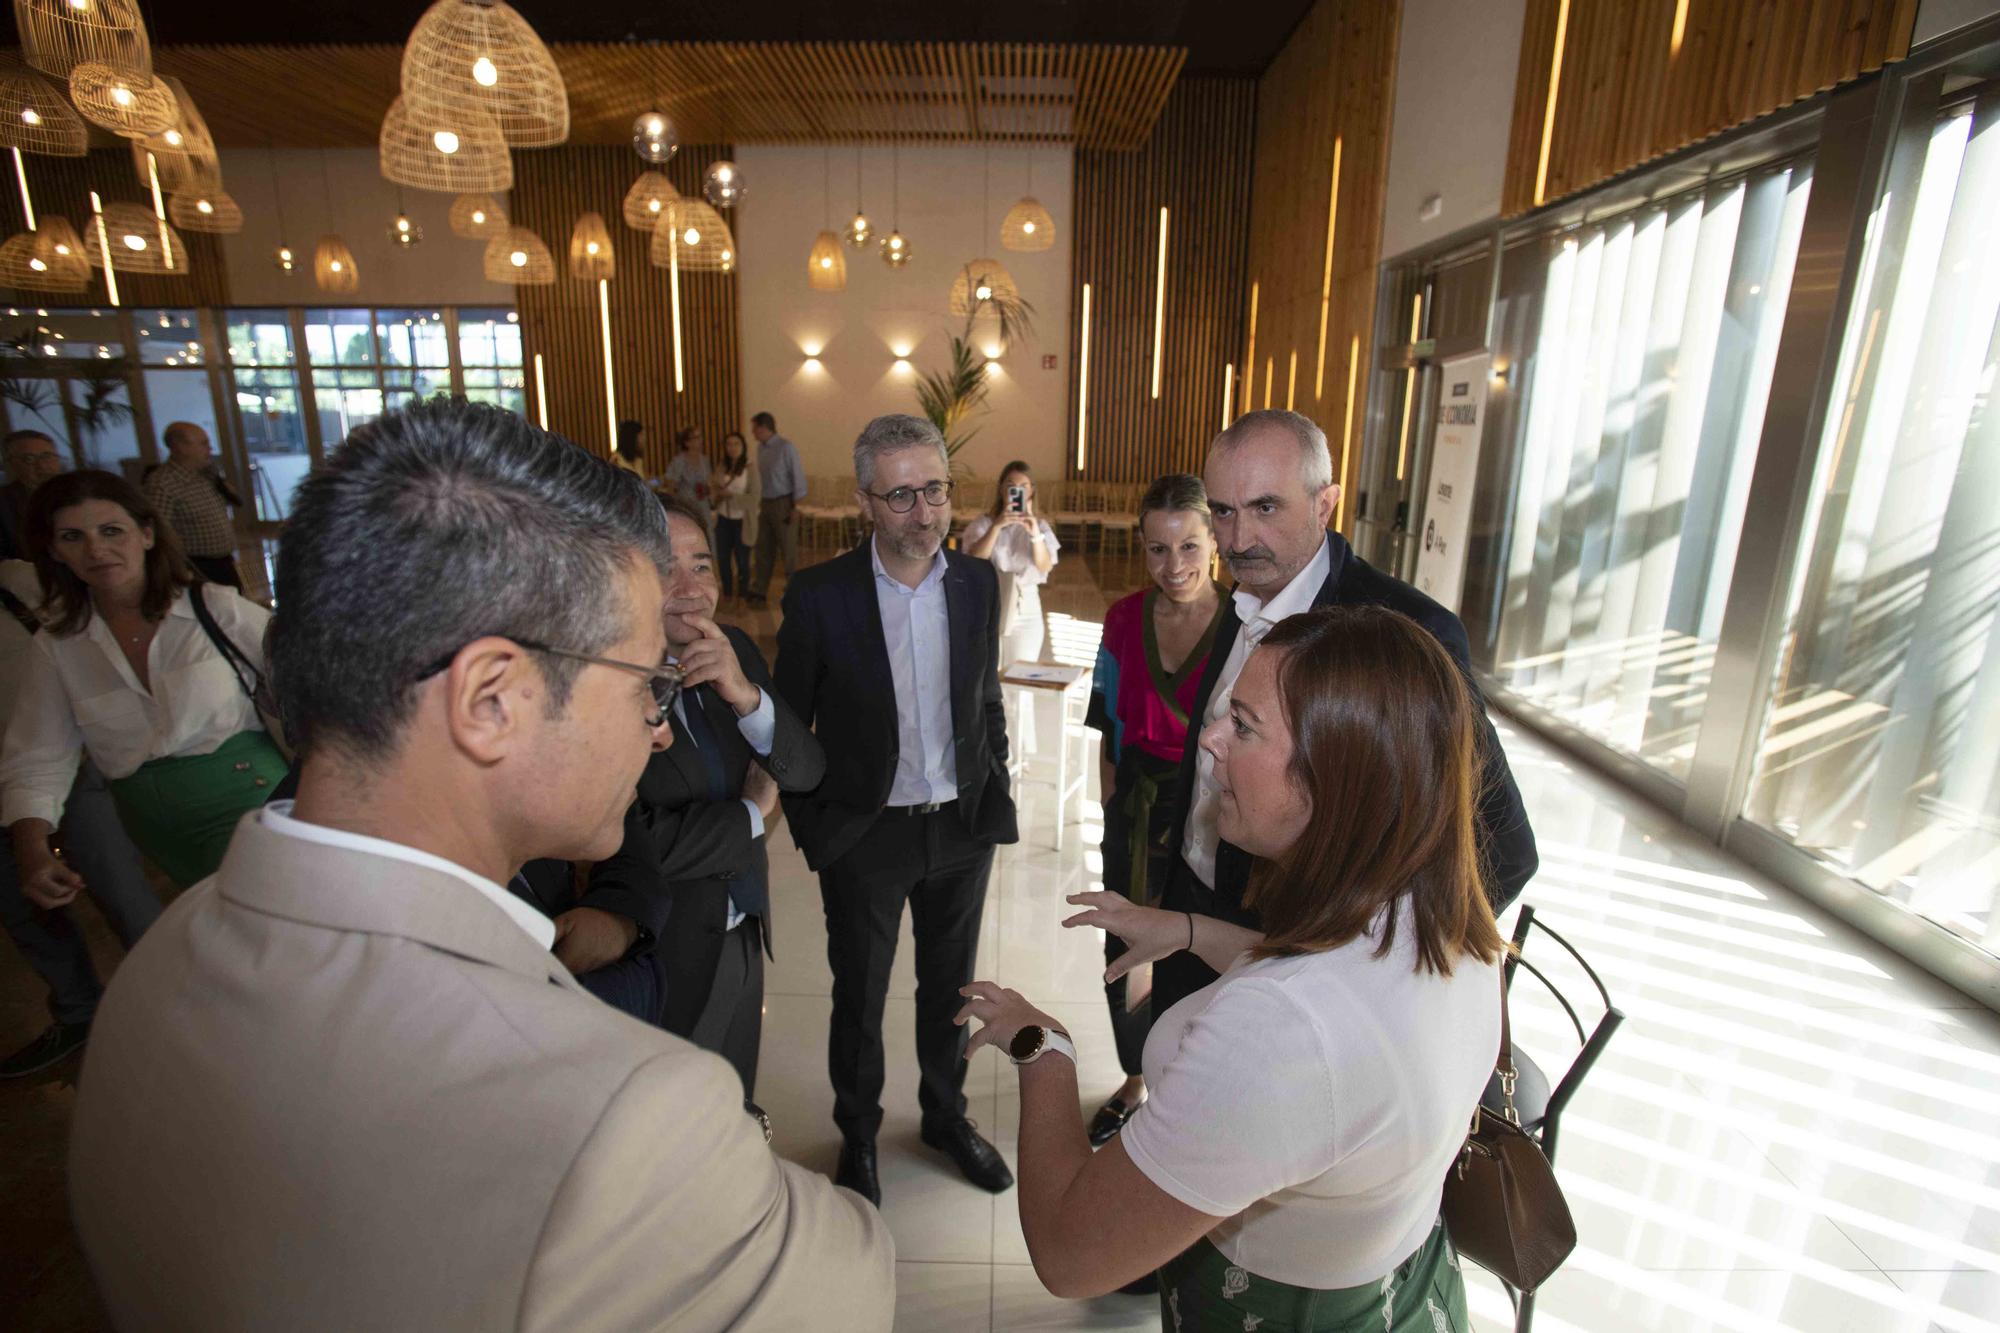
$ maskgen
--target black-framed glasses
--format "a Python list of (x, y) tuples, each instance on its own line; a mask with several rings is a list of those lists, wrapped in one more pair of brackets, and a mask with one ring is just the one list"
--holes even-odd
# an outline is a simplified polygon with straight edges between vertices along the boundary
[(908, 513), (914, 508), (919, 495), (932, 507), (944, 506), (949, 500), (956, 485), (950, 481), (934, 481), (920, 488), (898, 487), (885, 494), (864, 490), (865, 494), (882, 501), (895, 513)]
[[(512, 642), (528, 650), (584, 663), (606, 666), (647, 677), (654, 710), (646, 719), (646, 726), (656, 729), (663, 724), (682, 688), (684, 672), (676, 665), (667, 662), (650, 667), (618, 660), (582, 654), (530, 640), (508, 636)], [(418, 679), (427, 679), (447, 669), (459, 650), (454, 650), (424, 671)]]

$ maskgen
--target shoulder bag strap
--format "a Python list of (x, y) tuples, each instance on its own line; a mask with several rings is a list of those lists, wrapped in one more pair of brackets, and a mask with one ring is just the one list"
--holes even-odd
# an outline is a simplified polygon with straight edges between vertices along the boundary
[(220, 628), (206, 604), (204, 592), (205, 584), (198, 583), (186, 589), (192, 610), (212, 644), (230, 666), (246, 696), (255, 702), (262, 685), (262, 672)]
[(1518, 1126), (1520, 1122), (1514, 1099), (1517, 1075), (1512, 1048), (1507, 973), (1504, 965), (1501, 970), (1501, 1040), (1496, 1067), (1504, 1100), (1504, 1112), (1508, 1120)]

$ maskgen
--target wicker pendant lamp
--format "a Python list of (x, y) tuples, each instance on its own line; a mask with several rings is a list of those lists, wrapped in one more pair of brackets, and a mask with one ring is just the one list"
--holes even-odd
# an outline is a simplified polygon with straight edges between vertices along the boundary
[(448, 224), (454, 235), (468, 239), (487, 240), (507, 226), (508, 219), (504, 208), (490, 195), (479, 193), (460, 194), (452, 203), (448, 216)]
[(569, 249), (569, 266), (572, 277), (588, 280), (608, 279), (615, 275), (615, 257), (609, 232), (601, 215), (592, 210), (579, 218), (572, 231)]
[(476, 110), (446, 113), (401, 96), (392, 103), (382, 125), (379, 142), (381, 175), (392, 181), (409, 187), (448, 193), (509, 190), (513, 182), (512, 159), (493, 119)]
[(815, 291), (842, 292), (846, 285), (846, 265), (840, 234), (830, 230), (822, 230), (816, 238), (808, 257), (808, 272), (809, 284)]
[(703, 200), (682, 197), (669, 204), (654, 231), (649, 248), (649, 259), (652, 264), (664, 268), (676, 263), (682, 271), (703, 272), (731, 272), (735, 266), (736, 248), (732, 233), (722, 215)]
[(221, 171), (214, 139), (183, 83), (174, 77), (163, 79), (174, 98), (176, 110), (175, 123), (164, 131), (133, 142), (135, 170), (142, 188), (151, 188), (146, 155), (151, 154), (163, 188), (176, 193), (199, 189), (220, 189)]
[(483, 258), (483, 275), (490, 281), (527, 285), (544, 285), (554, 283), (555, 264), (547, 247), (531, 229), (511, 225), (506, 231), (488, 241)]
[(39, 219), (38, 229), (10, 237), (0, 248), (0, 283), (24, 289), (66, 293), (82, 291), (89, 284), (91, 269), (82, 252), (84, 244), (64, 218), (46, 216)]
[(108, 248), (113, 266), (117, 271), (165, 275), (184, 275), (188, 270), (185, 245), (179, 233), (145, 206), (127, 203), (106, 203), (100, 216), (93, 217), (82, 240), (86, 258), (94, 267), (104, 267), (103, 256)]
[(405, 97), (457, 119), (480, 113), (493, 118), (506, 144), (534, 148), (559, 144), (568, 139), (570, 119), (565, 85), (553, 57), (526, 20), (503, 0), (436, 0), (415, 24), (402, 54), (401, 85)]
[(87, 154), (88, 128), (53, 83), (26, 69), (16, 67), (0, 72), (0, 149), (18, 149), (25, 153), (75, 157)]
[(656, 171), (644, 171), (636, 178), (625, 196), (622, 207), (622, 218), (628, 227), (649, 233), (655, 229), (668, 205), (681, 196), (664, 173)]
[(950, 295), (950, 313), (960, 317), (970, 317), (983, 306), (995, 300), (1010, 303), (1018, 301), (1019, 291), (1011, 276), (999, 261), (991, 258), (981, 258), (970, 261), (961, 267), (954, 279)]
[(358, 290), (359, 272), (353, 255), (342, 238), (336, 234), (325, 234), (318, 240), (314, 258), (314, 274), (317, 287), (322, 291), (335, 294), (350, 294)]
[(96, 62), (78, 64), (70, 75), (69, 93), (79, 113), (91, 122), (124, 137), (139, 139), (164, 132), (174, 125), (177, 107), (172, 92), (163, 81), (119, 67)]
[(135, 0), (15, 0), (14, 9), (24, 60), (35, 69), (65, 78), (79, 65), (95, 62), (123, 70), (134, 77), (151, 77), (152, 67), (149, 37)]
[(1046, 208), (1033, 196), (1025, 196), (1012, 206), (1002, 221), (1000, 238), (1003, 248), (1019, 252), (1047, 251), (1053, 247), (1055, 240), (1053, 219)]
[(191, 231), (219, 234), (235, 234), (243, 229), (243, 215), (239, 206), (226, 191), (216, 189), (187, 191), (174, 194), (169, 204), (169, 217), (176, 226)]

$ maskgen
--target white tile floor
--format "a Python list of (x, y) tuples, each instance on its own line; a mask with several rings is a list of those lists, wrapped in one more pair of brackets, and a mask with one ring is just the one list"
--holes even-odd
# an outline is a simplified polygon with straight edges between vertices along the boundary
[[(1502, 730), (1540, 839), (1544, 867), (1525, 897), (1595, 963), (1629, 1019), (1565, 1117), (1558, 1167), (1580, 1229), (1580, 1249), (1542, 1292), (1535, 1326), (1544, 1333), (1627, 1330), (1835, 1333), (2000, 1333), (2000, 1020), (1789, 893), (1733, 864), (1649, 807), (1503, 722)], [(882, 1140), (884, 1211), (898, 1242), (899, 1330), (1157, 1329), (1154, 1300), (1117, 1296), (1072, 1303), (1046, 1294), (1029, 1266), (1012, 1195), (979, 1194), (917, 1140), (910, 947), (906, 924), (885, 1024), (889, 1061)], [(1078, 1036), (1086, 1112), (1119, 1082), (1100, 985), (1101, 947), (1095, 932), (1063, 932), (1064, 896), (1097, 880), (1099, 827), (1093, 745), (1090, 783), (1060, 855), (1051, 850), (1052, 798), (1046, 785), (1024, 789), (1024, 844), (1001, 851), (991, 887), (978, 970), (1042, 1003)], [(778, 961), (771, 971), (759, 1093), (784, 1154), (830, 1173), (838, 1150), (825, 1071), (829, 984), (817, 884), (782, 831), (772, 846)], [(1013, 1068), (982, 1051), (968, 1077), (973, 1114), (1012, 1160), (1018, 1112)], [(1518, 1041), (1559, 1066), (1571, 1052), (1559, 1012), (1523, 984), (1514, 1014)], [(1512, 1326), (1500, 1288), (1467, 1266), (1475, 1323), (1484, 1331)]]

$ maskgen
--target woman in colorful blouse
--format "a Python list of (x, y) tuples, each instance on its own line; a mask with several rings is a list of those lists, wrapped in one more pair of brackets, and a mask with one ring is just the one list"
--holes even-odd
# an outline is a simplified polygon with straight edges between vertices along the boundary
[[(1103, 734), (1101, 786), (1105, 821), (1102, 850), (1105, 888), (1144, 905), (1157, 898), (1179, 795), (1175, 780), (1184, 750), (1189, 717), (1225, 602), (1223, 589), (1211, 576), (1216, 547), (1203, 481), (1191, 474), (1173, 474), (1156, 479), (1141, 502), (1138, 519), (1148, 575), (1154, 585), (1123, 598), (1108, 610), (1096, 666), (1088, 722)], [(1141, 1058), (1151, 1020), (1145, 1002), (1127, 1008), (1128, 979), (1122, 977), (1105, 985), (1118, 1055), (1127, 1080), (1095, 1116), (1088, 1132), (1094, 1147), (1110, 1141), (1145, 1098)], [(1117, 937), (1106, 935), (1107, 965), (1125, 951)]]

